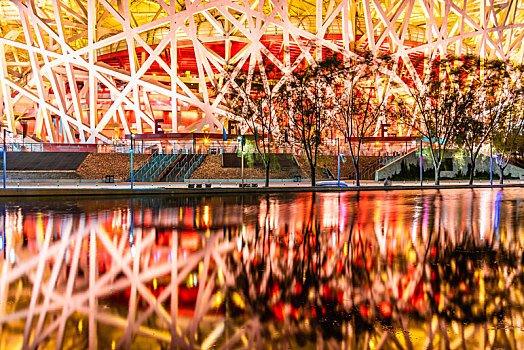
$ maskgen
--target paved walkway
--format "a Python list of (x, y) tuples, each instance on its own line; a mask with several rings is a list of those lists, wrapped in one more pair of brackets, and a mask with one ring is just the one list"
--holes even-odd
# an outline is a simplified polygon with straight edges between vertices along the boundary
[[(318, 187), (312, 188), (310, 182), (272, 181), (269, 188), (264, 187), (264, 183), (245, 180), (246, 184), (256, 183), (258, 187), (239, 188), (239, 183), (235, 182), (220, 183), (220, 181), (211, 183), (211, 188), (188, 188), (188, 183), (135, 183), (132, 191), (129, 183), (114, 183), (110, 184), (102, 182), (52, 182), (39, 182), (35, 179), (35, 182), (8, 182), (5, 191), (0, 181), (0, 196), (74, 196), (81, 195), (85, 196), (94, 195), (110, 196), (115, 195), (140, 195), (213, 194), (253, 193), (309, 191), (330, 192), (346, 191), (395, 190), (445, 189), (462, 188), (488, 188), (492, 187), (489, 181), (476, 181), (473, 186), (469, 186), (467, 181), (442, 181), (440, 186), (434, 186), (432, 182), (427, 182), (421, 187), (419, 182), (394, 182), (386, 187), (382, 182), (368, 181), (363, 181), (360, 188), (355, 186), (352, 181), (348, 181), (349, 187)], [(499, 186), (498, 181), (493, 183), (493, 187), (497, 188), (504, 187), (524, 187), (524, 181), (514, 180), (506, 180), (504, 186)]]

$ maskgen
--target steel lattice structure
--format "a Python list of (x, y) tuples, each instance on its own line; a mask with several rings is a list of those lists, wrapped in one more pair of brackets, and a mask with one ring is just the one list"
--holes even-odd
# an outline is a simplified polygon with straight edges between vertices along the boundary
[(0, 85), (2, 118), (9, 131), (19, 135), (25, 128), (29, 135), (47, 142), (86, 143), (109, 142), (125, 134), (153, 132), (156, 120), (163, 119), (163, 129), (170, 132), (221, 131), (228, 118), (222, 107), (222, 92), (229, 88), (220, 77), (226, 64), (244, 70), (259, 65), (261, 74), (266, 74), (262, 62), (272, 61), (280, 73), (273, 79), (283, 80), (296, 68), (320, 60), (326, 53), (335, 52), (351, 57), (356, 50), (384, 51), (393, 53), (397, 64), (394, 74), (385, 79), (420, 79), (412, 59), (433, 53), (477, 54), (481, 57), (523, 62), (524, 4), (517, 0), (473, 0), (469, 1), (433, 0), (292, 0), (214, 0), (174, 1), (154, 0), (144, 1), (78, 0), (1, 0), (0, 5)]

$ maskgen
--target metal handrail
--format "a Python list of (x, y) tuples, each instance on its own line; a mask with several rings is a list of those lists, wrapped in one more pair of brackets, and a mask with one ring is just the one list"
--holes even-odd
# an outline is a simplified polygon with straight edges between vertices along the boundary
[(195, 156), (194, 154), (189, 154), (184, 160), (182, 165), (179, 168), (177, 167), (179, 169), (177, 173), (175, 175), (173, 180), (176, 181), (182, 179), (183, 179), (183, 175), (188, 166), (191, 161)]
[(198, 166), (202, 163), (205, 158), (206, 155), (204, 154), (200, 154), (196, 156), (197, 160), (191, 165), (190, 169), (186, 172), (184, 176), (184, 180), (186, 180)]
[(147, 170), (144, 175), (144, 176), (148, 178), (152, 178), (152, 174), (160, 167), (163, 165), (164, 161), (169, 155), (158, 155), (155, 160), (155, 162), (151, 164), (151, 165)]
[(164, 176), (165, 180), (169, 182), (169, 180), (173, 178), (173, 177), (176, 178), (176, 175), (182, 166), (183, 163), (184, 165), (187, 161), (187, 158), (190, 156), (187, 154), (180, 154), (180, 158), (175, 165), (169, 172), (169, 173)]
[(169, 165), (175, 160), (177, 155), (175, 154), (169, 154), (167, 155), (161, 159), (160, 164), (151, 174), (150, 181), (151, 181), (155, 180), (158, 175)]

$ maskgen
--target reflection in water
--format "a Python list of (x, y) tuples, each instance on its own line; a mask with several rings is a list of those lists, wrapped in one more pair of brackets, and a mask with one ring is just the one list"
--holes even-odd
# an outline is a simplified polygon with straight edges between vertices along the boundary
[(518, 189), (486, 190), (402, 191), (251, 196), (143, 198), (130, 200), (26, 201), (6, 202), (3, 217), (5, 232), (1, 236), (0, 317), (0, 348), (194, 348), (308, 348), (315, 344), (328, 348), (518, 348), (524, 344), (523, 329), (523, 195)]

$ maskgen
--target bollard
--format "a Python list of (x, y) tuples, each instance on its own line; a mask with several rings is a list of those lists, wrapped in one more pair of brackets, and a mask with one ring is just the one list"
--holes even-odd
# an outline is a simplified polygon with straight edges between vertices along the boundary
[(95, 182), (95, 186), (98, 186), (98, 182)]
[(78, 188), (79, 184), (79, 183), (77, 182), (76, 184)]

